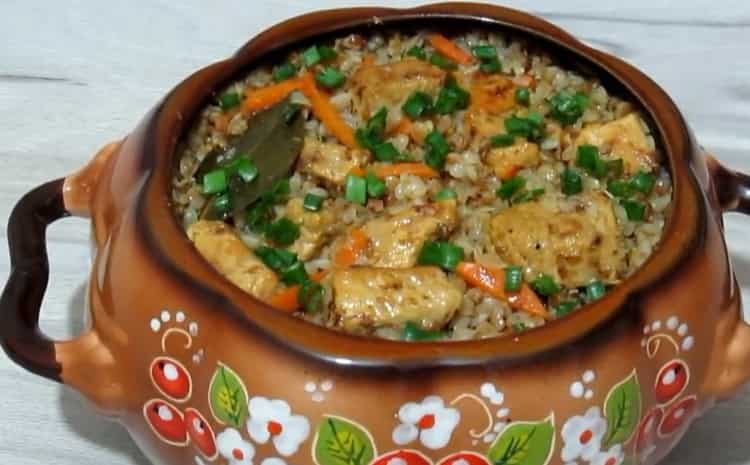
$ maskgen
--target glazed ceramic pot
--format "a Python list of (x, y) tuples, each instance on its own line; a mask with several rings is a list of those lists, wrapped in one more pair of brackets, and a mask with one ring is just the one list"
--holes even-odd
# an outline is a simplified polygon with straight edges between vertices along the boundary
[[(692, 422), (716, 400), (730, 397), (750, 375), (750, 327), (742, 321), (739, 290), (729, 263), (722, 228), (723, 211), (750, 212), (750, 178), (723, 168), (697, 145), (680, 112), (660, 87), (629, 64), (588, 46), (541, 19), (514, 10), (480, 4), (441, 4), (408, 10), (365, 8), (319, 12), (289, 20), (258, 35), (229, 59), (201, 69), (171, 91), (126, 139), (106, 145), (79, 173), (38, 186), (20, 200), (8, 221), (12, 271), (0, 303), (2, 345), (11, 358), (29, 371), (76, 388), (102, 411), (122, 422), (152, 462), (173, 465), (196, 464), (438, 465), (538, 465), (591, 462), (596, 465), (655, 464), (671, 450)], [(364, 338), (333, 332), (274, 310), (225, 280), (192, 247), (170, 209), (170, 180), (175, 162), (176, 143), (215, 89), (263, 59), (327, 34), (420, 24), (443, 27), (485, 26), (518, 34), (542, 43), (567, 64), (596, 74), (610, 87), (633, 96), (658, 131), (658, 140), (667, 156), (674, 185), (673, 206), (660, 247), (642, 268), (599, 301), (537, 330), (489, 340), (408, 343)], [(43, 234), (47, 225), (70, 214), (91, 217), (95, 255), (88, 291), (89, 329), (71, 341), (52, 341), (40, 332), (37, 319), (49, 272)]]

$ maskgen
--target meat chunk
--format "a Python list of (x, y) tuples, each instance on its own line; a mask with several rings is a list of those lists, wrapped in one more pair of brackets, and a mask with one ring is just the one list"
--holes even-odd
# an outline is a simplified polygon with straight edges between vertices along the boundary
[(360, 66), (350, 81), (354, 92), (358, 98), (357, 110), (362, 118), (367, 118), (382, 107), (390, 109), (400, 108), (404, 101), (415, 91), (422, 91), (432, 95), (436, 94), (446, 75), (445, 71), (426, 62), (412, 58), (408, 58), (398, 62), (382, 65), (367, 63)]
[(471, 104), (465, 116), (466, 123), (473, 133), (482, 137), (489, 137), (496, 134), (505, 132), (505, 125), (506, 113), (515, 106), (515, 85), (511, 80), (501, 75), (495, 74), (491, 75), (476, 75), (470, 84)]
[(319, 251), (326, 241), (336, 230), (336, 219), (334, 213), (329, 209), (322, 209), (316, 212), (304, 209), (302, 198), (297, 197), (292, 199), (287, 203), (286, 216), (293, 221), (300, 225), (300, 237), (291, 245), (291, 250), (297, 254), (300, 260), (308, 260)]
[(500, 147), (490, 150), (487, 156), (486, 161), (493, 169), (496, 175), (501, 179), (505, 179), (514, 175), (518, 170), (528, 167), (533, 167), (539, 164), (540, 160), (539, 151), (539, 146), (524, 139), (517, 139), (514, 144), (506, 147)]
[(650, 171), (658, 165), (657, 155), (652, 138), (647, 135), (643, 121), (636, 113), (632, 113), (613, 121), (602, 125), (595, 124), (586, 126), (576, 140), (576, 145), (589, 144), (597, 146), (603, 154), (609, 153), (614, 158), (622, 158), (625, 173), (631, 174), (639, 170)]
[(559, 282), (569, 287), (584, 286), (596, 278), (613, 284), (626, 266), (623, 250), (620, 246), (616, 219), (610, 199), (604, 193), (581, 195), (574, 211), (559, 211), (540, 202), (529, 202), (516, 205), (502, 211), (491, 220), (490, 234), (497, 252), (508, 264), (527, 265), (534, 271), (549, 274)]
[(369, 152), (365, 150), (351, 149), (337, 143), (323, 142), (313, 137), (306, 137), (300, 157), (300, 169), (317, 177), (330, 184), (340, 186), (344, 184), (347, 175), (352, 169), (366, 165), (369, 160)]
[(231, 227), (220, 221), (212, 221), (202, 220), (191, 225), (187, 232), (188, 236), (198, 250), (221, 274), (238, 287), (258, 298), (264, 299), (271, 295), (278, 282), (278, 278), (275, 273), (264, 264), (236, 234)]
[(452, 317), (461, 304), (462, 292), (457, 284), (449, 280), (443, 271), (435, 267), (419, 267), (407, 269), (384, 269), (364, 267), (335, 271), (333, 278), (334, 310), (338, 319), (338, 324), (347, 330), (353, 331), (381, 327), (400, 327), (409, 322), (415, 322), (427, 329), (437, 329), (445, 325)]
[(458, 220), (456, 201), (451, 199), (436, 202), (427, 206), (408, 209), (393, 215), (385, 215), (369, 221), (363, 225), (362, 229), (370, 240), (370, 245), (364, 255), (363, 262), (371, 266), (387, 268), (406, 268), (415, 266), (420, 249), (425, 240), (446, 235), (455, 228)]

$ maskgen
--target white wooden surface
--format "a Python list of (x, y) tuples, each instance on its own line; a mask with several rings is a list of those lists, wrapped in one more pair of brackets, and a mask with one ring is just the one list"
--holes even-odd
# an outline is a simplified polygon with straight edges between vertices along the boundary
[[(293, 15), (320, 8), (372, 3), (367, 0), (134, 0), (123, 2), (88, 0), (49, 1), (35, 0), (3, 0), (0, 4), (0, 222), (5, 223), (14, 202), (29, 188), (81, 166), (99, 145), (128, 132), (157, 99), (189, 73), (207, 63), (224, 57), (264, 27)], [(750, 3), (745, 0), (641, 0), (592, 2), (588, 0), (508, 0), (508, 4), (535, 11), (601, 48), (607, 49), (635, 63), (663, 85), (682, 108), (701, 142), (734, 168), (750, 170)], [(123, 429), (96, 416), (75, 393), (24, 372), (0, 354), (0, 463), (16, 465), (147, 464)], [(87, 224), (79, 219), (53, 226), (49, 234), (52, 277), (43, 312), (43, 329), (60, 337), (72, 335), (80, 328), (84, 281), (88, 270)], [(693, 428), (666, 464), (673, 465), (750, 465), (750, 389), (735, 400), (718, 406)], [(746, 241), (750, 221), (730, 215), (727, 219), (727, 237), (740, 281), (750, 286), (750, 244)], [(9, 267), (7, 252), (0, 252), (0, 281), (4, 283)], [(419, 1), (381, 1), (393, 6), (417, 5)]]

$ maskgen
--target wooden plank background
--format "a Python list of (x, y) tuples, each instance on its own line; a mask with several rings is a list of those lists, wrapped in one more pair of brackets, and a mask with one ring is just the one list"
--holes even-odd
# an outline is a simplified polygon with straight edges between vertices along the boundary
[[(81, 166), (102, 143), (125, 134), (165, 92), (198, 67), (224, 57), (257, 32), (279, 20), (314, 9), (373, 3), (366, 0), (150, 0), (133, 0), (128, 2), (5, 0), (0, 5), (0, 219), (4, 224), (14, 202), (29, 188)], [(507, 4), (536, 12), (595, 45), (619, 55), (636, 64), (667, 89), (685, 113), (699, 140), (729, 165), (750, 172), (750, 3), (746, 0), (632, 0), (628, 2), (577, 0), (508, 0)], [(147, 463), (122, 428), (95, 416), (75, 393), (27, 374), (0, 355), (0, 463), (18, 465), (130, 465)], [(74, 334), (81, 327), (81, 312), (88, 259), (87, 222), (72, 219), (52, 227), (49, 236), (52, 276), (43, 314), (43, 329), (60, 338)], [(747, 438), (750, 415), (750, 391), (746, 391), (738, 399), (719, 405), (697, 424), (667, 462), (671, 465), (750, 465), (750, 442)], [(740, 281), (750, 285), (750, 244), (747, 240), (748, 220), (731, 215), (727, 219), (727, 237)], [(0, 282), (5, 280), (9, 267), (7, 252), (0, 253)], [(393, 6), (417, 5), (419, 1), (380, 1)]]

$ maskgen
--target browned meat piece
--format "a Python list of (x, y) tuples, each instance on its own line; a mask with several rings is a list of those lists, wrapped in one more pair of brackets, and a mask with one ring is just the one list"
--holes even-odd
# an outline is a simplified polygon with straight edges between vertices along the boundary
[(513, 176), (519, 169), (536, 166), (540, 163), (539, 147), (536, 143), (529, 142), (524, 139), (517, 139), (513, 145), (506, 147), (498, 147), (491, 150), (486, 157), (486, 161), (493, 169), (495, 173), (499, 178), (504, 179)]
[(307, 260), (311, 258), (318, 252), (325, 242), (336, 230), (335, 223), (335, 216), (332, 210), (328, 209), (322, 209), (316, 212), (303, 209), (303, 198), (293, 198), (287, 203), (286, 216), (293, 221), (300, 225), (300, 237), (291, 245), (291, 250), (297, 254), (300, 260)]
[(576, 140), (576, 145), (589, 144), (597, 146), (603, 154), (609, 154), (614, 158), (621, 158), (623, 161), (625, 174), (632, 174), (639, 170), (652, 171), (659, 163), (653, 142), (645, 132), (644, 123), (635, 112), (621, 118), (602, 125), (595, 124), (586, 126)]
[(365, 166), (370, 158), (368, 150), (350, 149), (338, 143), (323, 142), (311, 137), (306, 137), (300, 157), (299, 166), (302, 171), (309, 173), (321, 179), (327, 183), (340, 186), (344, 184), (347, 175), (352, 169)]

